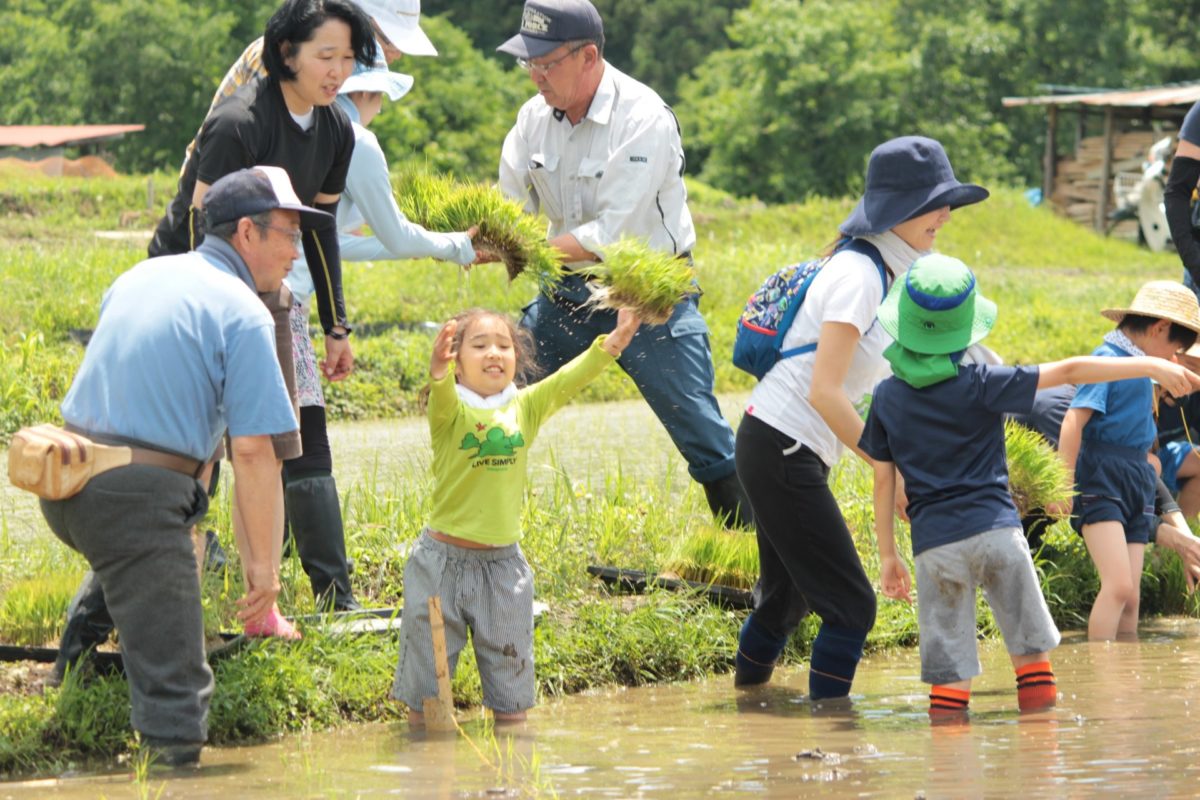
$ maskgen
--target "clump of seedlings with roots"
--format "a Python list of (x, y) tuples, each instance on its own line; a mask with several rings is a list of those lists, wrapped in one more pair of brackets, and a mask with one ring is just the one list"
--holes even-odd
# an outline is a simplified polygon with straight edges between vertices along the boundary
[(464, 231), (476, 225), (479, 230), (474, 240), (475, 250), (491, 252), (505, 265), (510, 281), (523, 273), (532, 278), (540, 290), (549, 290), (561, 279), (562, 269), (558, 251), (547, 243), (544, 222), (524, 212), (521, 204), (506, 197), (496, 187), (461, 182), (423, 170), (413, 169), (401, 173), (396, 182), (398, 206), (408, 219), (430, 230), (442, 232)]
[(615, 310), (624, 307), (632, 308), (645, 323), (662, 324), (667, 321), (676, 305), (693, 289), (694, 271), (686, 259), (682, 259), (673, 254), (651, 249), (642, 239), (623, 236), (620, 240), (604, 248), (602, 262), (578, 270), (589, 279), (592, 287), (592, 295), (588, 302), (593, 307)]

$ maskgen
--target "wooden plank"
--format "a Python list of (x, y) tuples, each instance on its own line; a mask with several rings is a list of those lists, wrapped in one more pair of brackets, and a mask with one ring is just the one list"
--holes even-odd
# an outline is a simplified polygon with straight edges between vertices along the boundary
[(1098, 208), (1095, 225), (1096, 229), (1103, 232), (1107, 230), (1107, 220), (1110, 204), (1112, 169), (1112, 146), (1114, 131), (1114, 118), (1113, 109), (1110, 107), (1105, 109), (1104, 126), (1104, 153), (1101, 184), (1097, 200)]
[(444, 620), (441, 609), (440, 596), (434, 595), (429, 598), (428, 602), (435, 671), (438, 688), (438, 696), (427, 698), (423, 702), (424, 722), (427, 730), (440, 731), (455, 731), (457, 726), (454, 716), (452, 691), (450, 682), (447, 651), (444, 630)]

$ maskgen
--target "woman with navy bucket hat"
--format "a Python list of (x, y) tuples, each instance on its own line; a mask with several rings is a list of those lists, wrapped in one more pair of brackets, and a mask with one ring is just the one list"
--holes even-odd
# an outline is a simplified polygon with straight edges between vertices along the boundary
[(788, 638), (808, 613), (816, 613), (823, 621), (812, 647), (809, 684), (813, 701), (847, 696), (876, 612), (875, 594), (828, 481), (829, 470), (847, 447), (870, 463), (858, 444), (864, 425), (860, 410), (863, 399), (889, 371), (883, 352), (892, 339), (873, 323), (888, 286), (920, 256), (930, 252), (951, 210), (988, 198), (987, 189), (958, 181), (940, 143), (926, 137), (904, 136), (881, 144), (870, 154), (864, 196), (839, 228), (841, 237), (812, 284), (781, 346), (785, 351), (816, 343), (816, 349), (778, 361), (755, 387), (736, 437), (736, 468), (754, 513), (761, 570), (755, 608), (742, 627), (736, 659), (735, 686), (744, 687), (767, 682)]

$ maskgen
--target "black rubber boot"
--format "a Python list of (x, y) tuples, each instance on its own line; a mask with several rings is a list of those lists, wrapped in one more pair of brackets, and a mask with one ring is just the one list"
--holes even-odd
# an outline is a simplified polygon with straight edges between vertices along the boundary
[(86, 655), (95, 647), (106, 642), (113, 631), (115, 626), (108, 612), (100, 581), (93, 571), (88, 571), (70, 604), (54, 667), (47, 682), (53, 685), (60, 685), (68, 668), (74, 670), (80, 668)]
[(319, 607), (336, 611), (356, 610), (361, 607), (354, 598), (350, 583), (340, 503), (334, 478), (330, 475), (320, 475), (291, 480), (285, 487), (285, 505), (293, 539), (303, 567), (310, 580), (313, 592)]
[(718, 480), (702, 484), (705, 491), (707, 501), (715, 519), (729, 528), (752, 528), (754, 524), (752, 510), (735, 472)]

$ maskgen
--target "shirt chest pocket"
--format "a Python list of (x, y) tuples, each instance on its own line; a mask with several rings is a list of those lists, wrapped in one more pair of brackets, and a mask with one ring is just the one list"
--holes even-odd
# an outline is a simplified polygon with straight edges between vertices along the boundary
[(560, 159), (557, 154), (543, 153), (530, 154), (528, 175), (533, 189), (537, 196), (540, 211), (552, 221), (562, 220), (563, 216), (563, 193), (561, 175), (559, 169)]
[(593, 158), (582, 158), (574, 177), (576, 206), (572, 210), (578, 224), (594, 219), (598, 212), (596, 199), (601, 178), (603, 177), (607, 164), (605, 160)]

